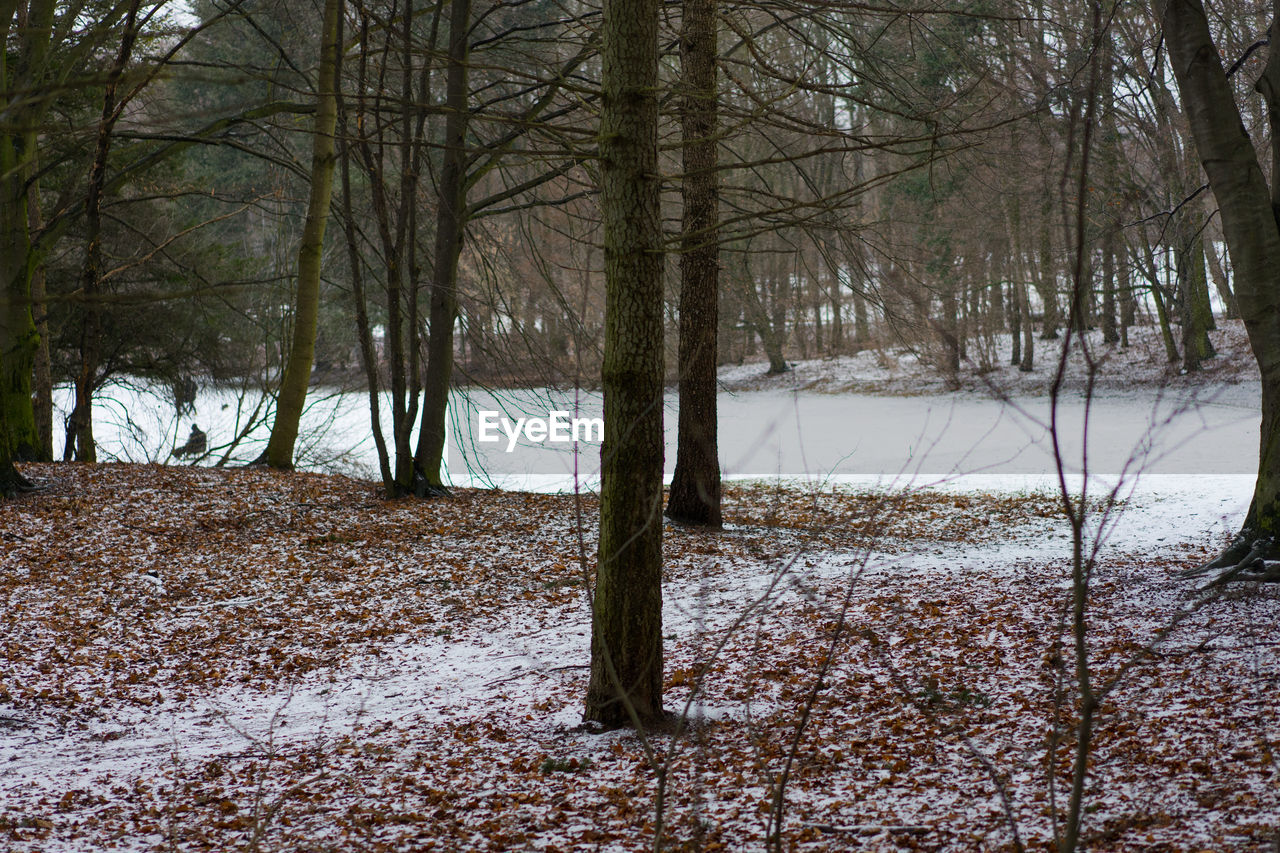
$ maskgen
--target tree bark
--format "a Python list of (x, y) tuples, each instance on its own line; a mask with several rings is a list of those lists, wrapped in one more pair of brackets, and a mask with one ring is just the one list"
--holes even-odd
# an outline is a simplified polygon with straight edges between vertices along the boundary
[(292, 338), (279, 394), (271, 433), (263, 459), (271, 468), (293, 469), (295, 446), (313, 367), (318, 317), (324, 237), (328, 218), (336, 158), (335, 134), (337, 113), (338, 70), (341, 47), (337, 38), (343, 0), (325, 0), (322, 23), (310, 189), (307, 211), (298, 252), (298, 273)]
[(92, 401), (97, 388), (101, 341), (102, 305), (97, 301), (101, 288), (101, 213), (106, 171), (114, 128), (123, 105), (118, 102), (116, 95), (120, 80), (131, 57), (138, 33), (137, 16), (141, 0), (132, 0), (126, 15), (120, 47), (108, 74), (103, 96), (103, 103), (89, 175), (85, 207), (86, 245), (79, 290), (84, 298), (80, 335), (80, 366), (74, 382), (75, 402), (68, 431), (68, 439), (74, 438), (76, 461), (96, 463), (96, 445), (93, 434)]
[(854, 329), (854, 349), (857, 351), (870, 346), (870, 328), (868, 312), (866, 301), (860, 290), (856, 287), (852, 288), (854, 307), (854, 318), (855, 322)]
[(1205, 254), (1212, 280), (1224, 306), (1224, 319), (1238, 319), (1239, 313), (1235, 303), (1235, 299), (1222, 262), (1219, 258), (1218, 253), (1211, 241), (1205, 240)]
[(1114, 344), (1120, 341), (1116, 317), (1116, 294), (1115, 253), (1116, 232), (1109, 222), (1102, 243), (1102, 311), (1101, 324), (1103, 343)]
[(44, 458), (32, 400), (32, 376), (39, 339), (32, 309), (32, 277), (38, 257), (30, 238), (28, 207), (37, 155), (37, 131), (48, 100), (27, 96), (38, 90), (45, 74), (56, 4), (48, 0), (34, 0), (24, 11), (12, 4), (0, 22), (0, 33), (13, 48), (0, 54), (0, 77), (7, 85), (5, 129), (0, 130), (0, 446), (0, 493), (10, 494), (27, 484), (12, 463)]
[(1120, 258), (1117, 267), (1120, 313), (1120, 324), (1121, 346), (1126, 348), (1130, 345), (1129, 336), (1129, 329), (1133, 327), (1136, 321), (1137, 303), (1133, 287), (1130, 256), (1127, 249)]
[(1017, 366), (1021, 360), (1021, 302), (1018, 283), (1015, 279), (1010, 282), (1009, 288), (1010, 292), (1009, 299), (1010, 310), (1009, 315), (1009, 325), (1011, 337), (1011, 348), (1010, 365)]
[(439, 203), (434, 250), (434, 269), (430, 300), (426, 369), (423, 378), (423, 402), (415, 461), (416, 475), (412, 490), (420, 496), (445, 493), (445, 473), (442, 469), (447, 426), (446, 419), (454, 356), (454, 330), (458, 314), (457, 277), (466, 224), (466, 156), (465, 141), (468, 125), (468, 39), (471, 15), (469, 0), (454, 0), (451, 8), (446, 91), (446, 117), (444, 158), (439, 186)]
[(1042, 340), (1056, 340), (1059, 336), (1059, 328), (1061, 324), (1061, 313), (1057, 288), (1057, 273), (1053, 257), (1050, 236), (1050, 209), (1047, 202), (1042, 208), (1043, 220), (1040, 227), (1039, 261), (1034, 285), (1043, 303)]
[(1152, 297), (1156, 310), (1158, 323), (1166, 353), (1166, 360), (1171, 363), (1177, 362), (1180, 358), (1173, 333), (1166, 299), (1157, 273), (1153, 267), (1149, 275)]
[(769, 362), (768, 375), (776, 375), (787, 372), (788, 366), (785, 360), (782, 337), (775, 328), (757, 289), (752, 268), (745, 256), (742, 262), (742, 277), (740, 282), (745, 324), (753, 331), (758, 338)]
[[(38, 441), (37, 459), (44, 461), (53, 461), (53, 384), (49, 334), (48, 311), (45, 266), (39, 251), (34, 259), (31, 282), (31, 294), (34, 318), (39, 341), (34, 357), (33, 411)], [(42, 225), (42, 218), (39, 200), (39, 183), (33, 176), (29, 184), (28, 210), (29, 234), (36, 234)]]
[(679, 304), (679, 405), (677, 458), (666, 514), (677, 521), (721, 527), (721, 482), (718, 458), (716, 385), (719, 261), (717, 159), (716, 18), (714, 0), (685, 0), (681, 38), (683, 165), (682, 196), (684, 205), (680, 263), (681, 285)]
[(662, 719), (662, 599), (661, 584), (663, 436), (663, 328), (662, 245), (657, 158), (657, 38), (658, 8), (656, 0), (606, 0), (602, 28), (602, 91), (600, 129), (601, 209), (604, 232), (606, 287), (605, 341), (602, 372), (605, 432), (601, 455), (602, 472), (599, 544), (594, 602), (590, 676), (583, 718), (607, 725), (644, 724)]
[(1204, 360), (1214, 357), (1216, 353), (1207, 333), (1212, 325), (1212, 317), (1205, 266), (1203, 237), (1195, 234), (1180, 248), (1181, 310), (1183, 345), (1183, 370), (1189, 372), (1198, 371)]
[[(1277, 223), (1280, 200), (1276, 187), (1269, 189), (1254, 148), (1246, 132), (1218, 52), (1212, 40), (1205, 10), (1200, 0), (1161, 0), (1166, 43), (1196, 148), (1220, 209), (1222, 227), (1235, 275), (1235, 296), (1262, 378), (1262, 419), (1258, 473), (1253, 498), (1237, 542), (1280, 534), (1280, 227)], [(1280, 127), (1280, 39), (1272, 39), (1268, 60), (1257, 87), (1266, 100), (1271, 131), (1273, 161), (1280, 156), (1276, 135)], [(1231, 549), (1219, 559), (1231, 559)], [(1273, 32), (1277, 13), (1272, 9)]]

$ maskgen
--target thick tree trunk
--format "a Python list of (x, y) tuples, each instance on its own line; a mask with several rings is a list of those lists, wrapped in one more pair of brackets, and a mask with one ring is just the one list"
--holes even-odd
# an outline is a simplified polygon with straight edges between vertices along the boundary
[(40, 448), (32, 402), (32, 373), (38, 338), (31, 309), (30, 288), (33, 255), (28, 237), (23, 181), (16, 167), (18, 148), (10, 138), (0, 141), (0, 276), (4, 277), (0, 294), (0, 421), (6, 430), (2, 442), (11, 461), (23, 461), (39, 458)]
[[(1280, 205), (1280, 182), (1270, 191), (1252, 143), (1247, 134), (1210, 31), (1201, 0), (1160, 0), (1156, 11), (1162, 11), (1166, 44), (1197, 150), (1220, 210), (1223, 233), (1235, 273), (1235, 295), (1262, 377), (1262, 418), (1258, 475), (1251, 506), (1242, 528), (1240, 541), (1280, 535), (1280, 227), (1276, 223)], [(1272, 39), (1268, 61), (1257, 87), (1267, 100), (1274, 159), (1280, 156), (1276, 143), (1280, 122), (1280, 39)]]
[(667, 505), (667, 515), (676, 520), (719, 527), (721, 523), (721, 480), (718, 460), (716, 383), (719, 261), (717, 163), (716, 21), (714, 0), (685, 0), (681, 49), (684, 101), (682, 115), (684, 174), (682, 182), (683, 220), (680, 264), (681, 286), (679, 305), (679, 405), (677, 460)]
[(37, 429), (32, 397), (32, 376), (39, 340), (32, 307), (32, 277), (38, 257), (30, 239), (28, 208), (37, 155), (37, 129), (49, 102), (29, 95), (39, 90), (45, 73), (56, 4), (50, 0), (32, 0), (25, 9), (14, 5), (6, 8), (0, 30), (11, 49), (0, 53), (0, 79), (6, 83), (6, 123), (0, 131), (0, 446), (0, 492), (10, 494), (27, 483), (13, 466), (13, 462), (47, 458)]
[(338, 69), (341, 47), (337, 39), (343, 0), (325, 0), (322, 23), (310, 190), (307, 211), (298, 252), (298, 272), (292, 338), (276, 406), (275, 418), (263, 461), (273, 468), (292, 469), (294, 450), (313, 367), (318, 316), (324, 237), (328, 218), (336, 157), (335, 135), (337, 110)]
[(602, 28), (602, 90), (600, 126), (601, 210), (604, 229), (606, 286), (605, 342), (603, 368), (605, 437), (601, 452), (602, 473), (599, 543), (591, 652), (591, 669), (583, 718), (607, 725), (644, 724), (662, 719), (662, 566), (663, 381), (663, 329), (662, 244), (657, 157), (657, 38), (658, 8), (656, 0), (606, 0)]
[(423, 379), (423, 402), (415, 462), (416, 476), (411, 488), (420, 496), (445, 493), (445, 473), (442, 469), (447, 426), (446, 421), (454, 354), (454, 330), (458, 314), (457, 276), (466, 223), (466, 156), (465, 139), (468, 127), (468, 39), (471, 16), (469, 0), (453, 0), (450, 15), (449, 55), (446, 82), (446, 115), (444, 160), (439, 185), (439, 203), (434, 251), (434, 274), (431, 288), (426, 368)]

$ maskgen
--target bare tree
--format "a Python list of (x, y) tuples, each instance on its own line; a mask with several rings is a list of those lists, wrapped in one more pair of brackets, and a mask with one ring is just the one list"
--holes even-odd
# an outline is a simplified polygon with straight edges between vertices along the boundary
[[(1262, 416), (1258, 473), (1251, 505), (1236, 540), (1209, 567), (1235, 567), (1257, 550), (1274, 557), (1280, 550), (1273, 539), (1280, 531), (1280, 281), (1280, 226), (1276, 211), (1280, 209), (1280, 181), (1270, 187), (1247, 132), (1200, 0), (1163, 0), (1159, 6), (1173, 71), (1199, 155), (1221, 212), (1222, 228), (1235, 273), (1235, 292), (1240, 312), (1261, 372)], [(1266, 103), (1271, 133), (1273, 182), (1280, 159), (1280, 41), (1271, 40), (1267, 62), (1256, 87)], [(1279, 7), (1271, 11), (1274, 28)]]

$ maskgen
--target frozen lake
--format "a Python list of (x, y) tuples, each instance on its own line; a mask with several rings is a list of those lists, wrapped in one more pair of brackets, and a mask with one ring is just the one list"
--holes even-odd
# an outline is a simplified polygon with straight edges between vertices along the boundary
[[(1055, 471), (1048, 397), (1019, 397), (1005, 402), (973, 394), (909, 397), (766, 391), (720, 394), (720, 455), (726, 477), (779, 477), (817, 484), (833, 479), (935, 482), (971, 475), (1045, 477)], [(1064, 397), (1058, 410), (1059, 440), (1068, 471), (1108, 475), (1126, 473), (1200, 475), (1253, 474), (1256, 470), (1259, 416), (1257, 385), (1235, 385), (1174, 392), (1140, 389), (1097, 396), (1089, 407), (1077, 394)], [(545, 391), (457, 392), (451, 405), (450, 477), (457, 485), (498, 485), (506, 488), (571, 489), (575, 478), (586, 488), (594, 483), (598, 469), (598, 441), (532, 442), (524, 434), (508, 453), (509, 439), (498, 430), (494, 441), (479, 442), (479, 413), (491, 410), (490, 420), (507, 417), (509, 430), (520, 417), (545, 419), (552, 410), (585, 419), (600, 417), (599, 394)], [(213, 452), (202, 464), (217, 462), (233, 437), (245, 431), (255, 402), (224, 390), (207, 389), (198, 396), (194, 412), (177, 419), (170, 403), (144, 391), (116, 386), (94, 409), (102, 460), (163, 461), (195, 421), (208, 433)], [(377, 480), (377, 458), (370, 432), (368, 397), (361, 393), (332, 394), (314, 390), (299, 444), (299, 468), (341, 471)], [(228, 460), (243, 463), (258, 455), (268, 432), (262, 423), (249, 430)], [(667, 478), (675, 464), (676, 401), (673, 393), (666, 398)]]

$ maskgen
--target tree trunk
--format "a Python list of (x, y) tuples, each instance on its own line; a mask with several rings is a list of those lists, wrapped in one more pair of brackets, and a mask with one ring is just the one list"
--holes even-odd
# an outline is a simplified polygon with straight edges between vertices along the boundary
[[(1199, 156), (1220, 209), (1223, 232), (1235, 274), (1235, 297), (1261, 373), (1262, 403), (1259, 468), (1252, 502), (1236, 544), (1247, 548), (1253, 538), (1280, 535), (1280, 233), (1276, 213), (1280, 208), (1280, 192), (1270, 189), (1246, 131), (1211, 34), (1201, 0), (1162, 0), (1165, 37), (1172, 65)], [(1267, 101), (1274, 167), (1280, 152), (1276, 144), (1280, 123), (1280, 39), (1272, 39), (1267, 64), (1256, 86)], [(1215, 564), (1242, 557), (1231, 548)], [(1274, 32), (1277, 12), (1272, 10)]]
[(1101, 242), (1102, 289), (1101, 324), (1103, 343), (1114, 344), (1120, 341), (1116, 315), (1116, 245), (1122, 223), (1118, 220), (1121, 207), (1118, 178), (1120, 155), (1114, 90), (1115, 68), (1115, 33), (1109, 28), (1100, 34), (1102, 77), (1101, 86), (1103, 139), (1101, 147), (1102, 185), (1100, 221), (1104, 231)]
[(78, 461), (96, 463), (96, 446), (93, 434), (92, 401), (97, 387), (101, 340), (101, 323), (102, 307), (98, 300), (101, 282), (101, 212), (107, 162), (111, 147), (113, 131), (123, 105), (118, 102), (116, 95), (120, 79), (130, 59), (138, 33), (137, 18), (140, 0), (133, 0), (126, 15), (120, 47), (108, 74), (103, 96), (103, 105), (97, 131), (93, 160), (90, 168), (85, 207), (86, 247), (79, 289), (84, 299), (80, 339), (80, 365), (75, 380), (75, 403), (71, 420), (74, 431), (75, 457)]
[(1231, 287), (1223, 264), (1218, 255), (1217, 251), (1210, 240), (1205, 240), (1205, 254), (1212, 280), (1224, 306), (1224, 319), (1239, 319), (1239, 313)]
[(38, 258), (30, 239), (28, 206), (38, 153), (37, 129), (49, 102), (29, 95), (39, 90), (47, 59), (56, 4), (47, 0), (33, 1), (24, 11), (10, 6), (0, 26), (10, 49), (0, 54), (0, 80), (6, 81), (6, 123), (0, 131), (0, 431), (0, 493), (11, 494), (28, 483), (14, 468), (13, 462), (46, 458), (36, 426), (32, 395), (32, 376), (39, 339), (32, 309), (32, 277)]
[(868, 312), (866, 301), (859, 289), (853, 288), (854, 318), (854, 348), (858, 351), (870, 345), (870, 328)]
[(1021, 301), (1018, 283), (1014, 280), (1009, 283), (1009, 325), (1011, 337), (1011, 348), (1010, 365), (1017, 366), (1021, 360)]
[(1015, 310), (1018, 318), (1014, 333), (1020, 328), (1022, 336), (1022, 345), (1014, 348), (1018, 355), (1012, 360), (1021, 372), (1031, 372), (1034, 368), (1034, 359), (1035, 337), (1031, 314), (1030, 291), (1027, 283), (1030, 265), (1024, 250), (1019, 208), (1015, 200), (1008, 226), (1011, 236), (1013, 260), (1012, 269), (1014, 300), (1016, 304)]
[(1049, 208), (1046, 202), (1043, 212), (1044, 220), (1041, 225), (1040, 234), (1038, 273), (1034, 285), (1043, 304), (1042, 340), (1056, 340), (1059, 336), (1059, 327), (1061, 323), (1061, 313), (1058, 299), (1056, 270), (1054, 264), (1050, 240), (1049, 215)]
[(1101, 329), (1104, 343), (1113, 344), (1120, 341), (1116, 317), (1116, 294), (1115, 245), (1116, 235), (1115, 230), (1108, 225), (1108, 229), (1103, 238), (1102, 276), (1103, 276)]
[(830, 293), (829, 302), (832, 314), (831, 327), (829, 337), (829, 353), (834, 356), (840, 356), (845, 350), (845, 336), (842, 297), (843, 293), (838, 277), (831, 271)]
[(1019, 299), (1022, 322), (1023, 342), (1021, 360), (1018, 365), (1021, 372), (1031, 372), (1034, 368), (1034, 344), (1035, 336), (1031, 317), (1028, 287), (1025, 281), (1020, 279), (1016, 285), (1019, 290)]
[(40, 453), (31, 394), (33, 367), (38, 338), (30, 306), (32, 256), (26, 221), (26, 210), (22, 177), (14, 168), (14, 145), (0, 142), (7, 151), (0, 151), (0, 274), (4, 278), (0, 309), (0, 412), (6, 432), (4, 439), (10, 458), (16, 461), (36, 459)]
[(959, 334), (959, 311), (956, 291), (957, 283), (953, 275), (948, 273), (941, 284), (942, 319), (934, 324), (941, 349), (941, 367), (947, 387), (952, 390), (958, 390), (960, 385), (961, 344)]
[[(381, 386), (377, 353), (373, 340), (364, 283), (361, 255), (358, 246), (352, 200), (350, 173), (351, 146), (344, 142), (341, 164), (344, 233), (351, 270), (352, 293), (361, 365), (364, 369), (370, 408), (371, 429), (379, 462), (379, 468), (388, 498), (397, 497), (394, 491), (388, 451), (381, 423)], [(344, 114), (344, 137), (349, 138), (349, 131), (346, 126)]]
[(292, 469), (294, 450), (313, 366), (318, 317), (324, 237), (329, 211), (336, 157), (335, 144), (338, 74), (341, 47), (337, 38), (343, 0), (325, 0), (322, 23), (310, 190), (306, 217), (298, 251), (298, 274), (292, 338), (276, 406), (276, 413), (263, 462), (276, 469)]
[(1158, 274), (1153, 270), (1150, 277), (1152, 299), (1155, 305), (1159, 327), (1166, 352), (1166, 361), (1175, 362), (1180, 358), (1173, 333), (1166, 300), (1163, 292), (1163, 288), (1158, 279)]
[(758, 337), (769, 361), (768, 376), (784, 373), (789, 369), (784, 357), (782, 337), (775, 328), (760, 298), (753, 276), (751, 266), (744, 256), (743, 265), (742, 292), (746, 322)]
[(1133, 327), (1136, 321), (1137, 302), (1133, 289), (1130, 260), (1127, 250), (1118, 263), (1117, 270), (1120, 310), (1120, 326), (1121, 346), (1126, 348), (1130, 345), (1129, 336), (1129, 329)]
[[(46, 276), (43, 259), (38, 251), (34, 260), (31, 281), (31, 296), (35, 321), (39, 342), (34, 358), (33, 413), (38, 440), (38, 460), (53, 461), (53, 385), (49, 333)], [(39, 182), (32, 177), (29, 187), (28, 207), (29, 211), (29, 234), (34, 234), (43, 226), (39, 198)]]
[(716, 384), (719, 262), (717, 160), (716, 18), (714, 0), (685, 0), (680, 44), (683, 97), (682, 125), (684, 168), (682, 184), (683, 214), (680, 267), (681, 285), (679, 305), (679, 402), (677, 460), (666, 510), (671, 519), (716, 527), (721, 525), (721, 480), (718, 460)]
[(602, 90), (600, 128), (601, 210), (604, 229), (606, 292), (605, 342), (602, 375), (605, 433), (601, 454), (600, 528), (589, 681), (583, 718), (607, 725), (644, 724), (662, 719), (662, 561), (663, 387), (663, 267), (657, 155), (657, 38), (658, 8), (656, 0), (606, 0), (602, 26)]
[(1216, 353), (1208, 335), (1212, 320), (1212, 313), (1209, 301), (1207, 279), (1205, 269), (1203, 238), (1197, 235), (1190, 240), (1189, 245), (1184, 245), (1180, 251), (1181, 259), (1179, 265), (1182, 283), (1181, 311), (1183, 342), (1183, 370), (1189, 372), (1198, 371), (1204, 360), (1214, 357)]
[(446, 420), (454, 357), (454, 330), (458, 314), (457, 276), (466, 223), (466, 135), (468, 127), (468, 38), (471, 20), (470, 0), (454, 0), (451, 8), (446, 96), (445, 150), (439, 186), (439, 202), (434, 250), (434, 268), (430, 299), (427, 363), (423, 379), (423, 402), (415, 463), (414, 493), (420, 496), (445, 493), (445, 473), (442, 469), (447, 426)]

